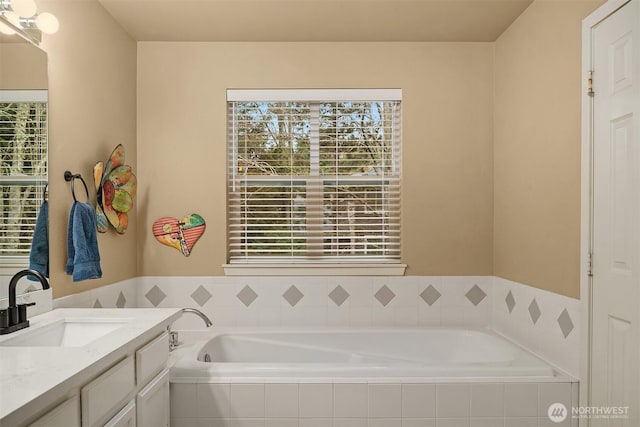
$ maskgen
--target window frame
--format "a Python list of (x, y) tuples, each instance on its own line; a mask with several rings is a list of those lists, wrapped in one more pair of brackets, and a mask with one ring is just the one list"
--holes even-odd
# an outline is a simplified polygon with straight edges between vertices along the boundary
[[(252, 276), (295, 275), (299, 276), (320, 275), (337, 275), (341, 276), (360, 275), (378, 275), (382, 276), (395, 275), (403, 275), (407, 266), (399, 259), (369, 258), (366, 256), (342, 260), (328, 261), (327, 258), (315, 260), (303, 256), (299, 259), (275, 256), (270, 258), (266, 256), (264, 261), (254, 258), (250, 260), (233, 259), (222, 265), (227, 276)], [(319, 102), (380, 101), (402, 101), (402, 89), (231, 89), (227, 92), (227, 103), (236, 102), (306, 102), (315, 103)], [(237, 156), (235, 151), (237, 143), (228, 143), (227, 170), (237, 165)], [(295, 176), (296, 180), (307, 181), (319, 178), (323, 186), (329, 181), (334, 181), (332, 176)], [(234, 132), (235, 126), (230, 119), (227, 124), (229, 133)], [(227, 244), (227, 257), (229, 257), (229, 230), (227, 226), (226, 240)], [(383, 181), (389, 177), (370, 177), (367, 179)], [(230, 178), (227, 174), (227, 194), (229, 194)], [(227, 199), (227, 216), (231, 206)], [(227, 141), (231, 141), (234, 135), (228, 135)], [(398, 186), (401, 181), (401, 176), (397, 176)], [(402, 226), (398, 217), (398, 226)], [(401, 155), (397, 155), (400, 163)], [(345, 176), (345, 181), (351, 180)]]

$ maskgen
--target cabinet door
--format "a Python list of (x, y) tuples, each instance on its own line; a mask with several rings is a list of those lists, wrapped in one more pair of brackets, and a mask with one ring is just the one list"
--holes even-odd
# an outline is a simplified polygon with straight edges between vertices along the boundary
[(116, 413), (129, 398), (129, 394), (135, 389), (135, 365), (133, 357), (129, 356), (92, 381), (81, 389), (82, 427), (91, 427), (102, 425)]
[(77, 395), (70, 398), (40, 418), (28, 427), (80, 427), (80, 401)]
[(165, 369), (157, 376), (148, 383), (136, 396), (137, 416), (137, 427), (168, 427), (170, 422), (169, 405), (169, 370)]
[(110, 420), (106, 423), (104, 427), (136, 427), (136, 406), (134, 401), (130, 401), (123, 409)]

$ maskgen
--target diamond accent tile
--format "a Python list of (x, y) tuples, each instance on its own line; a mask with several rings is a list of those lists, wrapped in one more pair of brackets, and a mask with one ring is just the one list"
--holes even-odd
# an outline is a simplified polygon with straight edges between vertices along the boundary
[(123, 293), (121, 292), (120, 292), (116, 302), (116, 307), (119, 308), (124, 308), (126, 304), (126, 299)]
[(155, 307), (156, 307), (166, 298), (166, 294), (156, 285), (154, 285), (145, 295), (145, 296), (150, 303)]
[(303, 297), (304, 296), (300, 290), (294, 285), (293, 285), (287, 289), (283, 295), (284, 298), (292, 307), (296, 305)]
[(487, 295), (477, 284), (474, 284), (474, 285), (465, 295), (468, 300), (475, 306), (476, 306), (481, 302), (484, 300)]
[(430, 306), (431, 306), (441, 297), (441, 293), (432, 285), (429, 285), (420, 295), (421, 298)]
[(331, 300), (338, 306), (340, 306), (348, 299), (350, 295), (342, 286), (339, 285), (333, 289), (328, 295)]
[(534, 324), (536, 324), (541, 314), (539, 307), (535, 298), (533, 298), (528, 308), (529, 313), (532, 320)]
[(205, 289), (201, 284), (190, 296), (200, 307), (202, 307), (210, 300), (212, 296), (210, 292)]
[(100, 301), (98, 300), (100, 299), (96, 299), (94, 304), (93, 307), (94, 308), (103, 308), (103, 307)]
[(516, 303), (512, 293), (510, 289), (505, 299), (505, 302), (507, 306), (509, 313), (512, 313)]
[(564, 337), (567, 338), (569, 334), (573, 331), (574, 325), (568, 312), (566, 308), (565, 308), (560, 315), (557, 320)]
[(383, 306), (387, 306), (395, 297), (396, 296), (394, 292), (385, 285), (384, 285), (375, 293), (375, 297)]
[(236, 296), (246, 307), (248, 307), (257, 299), (258, 295), (250, 286), (246, 285), (242, 289)]

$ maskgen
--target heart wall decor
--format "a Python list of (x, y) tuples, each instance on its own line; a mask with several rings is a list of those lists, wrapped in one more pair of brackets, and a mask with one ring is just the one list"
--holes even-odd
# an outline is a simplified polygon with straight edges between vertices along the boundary
[(171, 217), (164, 217), (154, 221), (152, 230), (155, 237), (160, 243), (174, 248), (181, 252), (184, 256), (189, 256), (192, 251), (195, 244), (205, 231), (206, 225), (204, 219), (199, 215), (194, 213), (185, 217), (181, 220)]

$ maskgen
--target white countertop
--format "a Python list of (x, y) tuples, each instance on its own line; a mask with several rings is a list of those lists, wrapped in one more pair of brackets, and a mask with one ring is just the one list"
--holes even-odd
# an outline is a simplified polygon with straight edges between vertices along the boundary
[[(63, 397), (73, 389), (80, 387), (136, 348), (158, 335), (180, 316), (180, 308), (146, 309), (57, 309), (31, 318), (29, 328), (6, 335), (0, 335), (0, 423), (5, 426), (6, 418), (15, 419), (18, 413), (28, 408), (31, 412), (36, 407), (26, 408), (36, 402), (43, 407)], [(94, 341), (80, 347), (30, 347), (2, 346), (2, 342), (25, 333), (31, 329), (62, 318), (125, 319), (126, 324)]]

